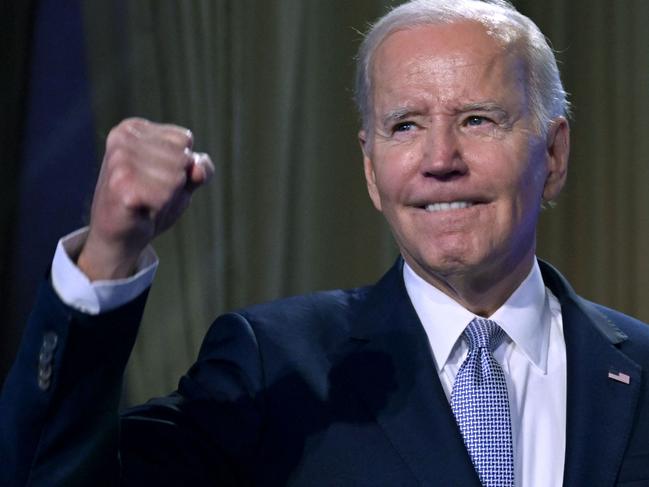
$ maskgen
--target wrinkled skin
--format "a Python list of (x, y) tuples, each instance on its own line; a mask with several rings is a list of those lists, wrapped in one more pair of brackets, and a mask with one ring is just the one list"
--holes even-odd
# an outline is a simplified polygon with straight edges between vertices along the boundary
[[(564, 117), (557, 117), (544, 135), (535, 125), (526, 89), (526, 68), (513, 45), (506, 45), (488, 34), (480, 24), (471, 21), (444, 25), (427, 25), (395, 32), (386, 38), (375, 53), (372, 69), (373, 88), (371, 129), (359, 133), (368, 189), (374, 205), (387, 219), (404, 258), (417, 274), (475, 313), (488, 316), (500, 306), (530, 272), (535, 252), (536, 226), (542, 202), (556, 198), (565, 183), (569, 145), (569, 127)], [(453, 202), (455, 207), (434, 204)]]

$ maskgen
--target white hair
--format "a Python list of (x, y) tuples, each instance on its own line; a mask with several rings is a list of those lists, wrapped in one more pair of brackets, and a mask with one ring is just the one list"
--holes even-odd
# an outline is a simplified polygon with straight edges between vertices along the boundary
[(527, 85), (531, 112), (535, 119), (535, 124), (541, 133), (545, 133), (552, 119), (561, 115), (567, 116), (569, 111), (569, 102), (561, 81), (554, 53), (545, 37), (533, 21), (520, 13), (506, 0), (410, 0), (392, 10), (374, 24), (367, 33), (358, 51), (355, 97), (364, 129), (369, 130), (372, 125), (372, 62), (377, 49), (388, 36), (397, 31), (428, 24), (447, 24), (464, 21), (473, 21), (484, 25), (488, 32), (506, 44), (515, 44), (519, 54), (527, 66)]

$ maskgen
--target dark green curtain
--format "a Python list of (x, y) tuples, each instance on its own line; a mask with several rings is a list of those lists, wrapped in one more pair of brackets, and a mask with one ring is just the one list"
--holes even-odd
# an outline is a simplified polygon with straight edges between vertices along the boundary
[[(179, 225), (155, 243), (162, 262), (151, 296), (138, 342), (127, 373), (128, 401), (138, 401), (173, 390), (178, 376), (190, 365), (208, 325), (217, 313), (255, 302), (318, 289), (359, 285), (374, 281), (397, 255), (387, 228), (366, 195), (356, 134), (358, 125), (352, 102), (353, 56), (367, 24), (385, 12), (391, 2), (379, 0), (202, 0), (163, 2), (141, 0), (136, 2), (87, 1), (86, 15), (99, 141), (121, 117), (136, 115), (192, 127), (198, 148), (211, 153), (218, 170), (210, 188), (200, 192)], [(557, 207), (544, 213), (541, 224), (539, 254), (557, 265), (585, 296), (648, 320), (649, 260), (644, 249), (649, 248), (649, 168), (645, 134), (649, 89), (649, 34), (644, 25), (649, 16), (649, 1), (519, 0), (516, 5), (535, 20), (558, 48), (565, 82), (574, 104), (572, 155), (569, 185)]]
[(216, 164), (216, 175), (210, 187), (200, 192), (178, 226), (155, 242), (162, 263), (151, 294), (140, 336), (127, 373), (128, 400), (140, 400), (172, 389), (179, 375), (192, 363), (207, 327), (217, 313), (256, 302), (317, 289), (359, 285), (375, 280), (396, 255), (389, 233), (366, 195), (356, 134), (358, 125), (352, 102), (353, 56), (367, 22), (385, 11), (385, 1), (369, 0), (363, 2), (304, 0), (259, 1), (255, 0), (177, 2), (138, 1), (116, 6), (107, 2), (86, 2), (86, 11), (92, 63), (98, 124), (102, 138), (119, 118), (136, 115), (192, 127), (197, 147), (210, 153)]
[(545, 2), (519, 1), (521, 10), (535, 20), (552, 42), (559, 55), (564, 81), (573, 103), (571, 164), (568, 183), (558, 207), (543, 214), (539, 235), (539, 254), (558, 266), (570, 279), (577, 291), (589, 298), (649, 321), (649, 253), (649, 193), (646, 188), (649, 183), (649, 139), (645, 135), (649, 127), (649, 120), (645, 115), (649, 107), (649, 32), (645, 26), (649, 16), (649, 2), (638, 0), (615, 2), (605, 0), (585, 1), (546, 0)]

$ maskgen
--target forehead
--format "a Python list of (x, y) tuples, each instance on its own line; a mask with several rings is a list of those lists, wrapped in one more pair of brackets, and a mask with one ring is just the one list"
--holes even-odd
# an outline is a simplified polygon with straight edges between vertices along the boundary
[(374, 55), (372, 71), (373, 100), (389, 94), (407, 96), (412, 90), (443, 98), (452, 96), (479, 97), (487, 94), (505, 96), (512, 90), (521, 91), (521, 84), (524, 80), (524, 67), (514, 42), (506, 42), (492, 33), (482, 24), (470, 20), (448, 24), (427, 24), (393, 32), (380, 45)]

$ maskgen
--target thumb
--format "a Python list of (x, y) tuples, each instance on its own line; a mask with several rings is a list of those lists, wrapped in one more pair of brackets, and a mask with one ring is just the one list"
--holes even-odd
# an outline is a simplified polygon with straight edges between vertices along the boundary
[(193, 191), (208, 182), (213, 177), (215, 170), (213, 162), (207, 153), (199, 153), (195, 152), (191, 154), (193, 160), (188, 170), (188, 178), (187, 185), (189, 190)]

